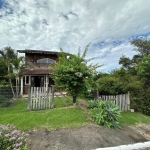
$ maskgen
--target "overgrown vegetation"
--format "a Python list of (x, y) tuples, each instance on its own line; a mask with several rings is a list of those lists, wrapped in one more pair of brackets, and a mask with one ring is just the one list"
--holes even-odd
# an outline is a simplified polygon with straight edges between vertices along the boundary
[(130, 104), (131, 104), (130, 108), (133, 108), (135, 111), (143, 113), (147, 115), (150, 115), (150, 68), (150, 39), (144, 38), (140, 38), (138, 39), (134, 39), (130, 42), (134, 46), (134, 50), (138, 53), (132, 57), (132, 59), (129, 58), (124, 55), (120, 58), (119, 63), (121, 66), (122, 64), (121, 68), (113, 70), (109, 73), (99, 73), (95, 78), (98, 89), (101, 94), (114, 95), (126, 93), (130, 90), (130, 97), (131, 101)]
[[(18, 90), (19, 82), (19, 72), (23, 70), (25, 66), (25, 61), (24, 57), (19, 57), (17, 52), (13, 49), (10, 47), (5, 47), (4, 49), (0, 50), (0, 79), (1, 83), (0, 81), (0, 86), (8, 85), (10, 86), (12, 91), (13, 97), (18, 97), (18, 96), (19, 88)], [(14, 92), (13, 85), (16, 85), (16, 93)], [(16, 83), (13, 82), (16, 81)]]
[(119, 106), (117, 106), (113, 103), (109, 101), (95, 100), (92, 100), (88, 101), (89, 105), (88, 106), (89, 110), (89, 114), (93, 117), (95, 122), (100, 125), (104, 125), (102, 126), (109, 128), (113, 128), (117, 129), (120, 128), (120, 120), (121, 114), (119, 113), (121, 113), (118, 107)]

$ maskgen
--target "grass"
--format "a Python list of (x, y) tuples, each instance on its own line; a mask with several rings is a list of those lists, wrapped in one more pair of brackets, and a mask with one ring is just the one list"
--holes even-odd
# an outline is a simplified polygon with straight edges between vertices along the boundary
[[(71, 97), (68, 97), (69, 99), (64, 98), (63, 101), (60, 98), (56, 97), (54, 101), (54, 106), (55, 108), (63, 107), (66, 106), (67, 103), (67, 106), (71, 106), (72, 105), (72, 98)], [(70, 100), (69, 99), (70, 99)]]
[[(55, 108), (53, 109), (37, 111), (28, 111), (27, 108), (27, 100), (18, 100), (14, 101), (13, 105), (9, 107), (0, 107), (0, 124), (6, 125), (7, 124), (11, 124), (15, 125), (18, 129), (23, 130), (41, 129), (45, 128), (50, 129), (54, 129), (64, 127), (72, 127), (84, 125), (84, 124), (89, 123), (89, 121), (86, 115), (81, 108), (77, 106), (73, 107), (65, 107), (64, 103), (59, 99), (55, 97)], [(125, 125), (134, 125), (140, 123), (150, 124), (150, 116), (147, 116), (139, 113), (133, 112), (122, 112), (121, 115), (121, 123)], [(72, 105), (72, 102), (68, 101), (69, 100), (64, 100), (67, 105), (68, 106)]]
[[(79, 107), (68, 108), (64, 107), (64, 105), (60, 100), (56, 99), (55, 102), (55, 107), (57, 108), (47, 110), (35, 111), (28, 111), (27, 108), (27, 100), (16, 100), (11, 107), (0, 107), (0, 124), (4, 124), (4, 125), (8, 124), (12, 124), (16, 126), (16, 127), (21, 130), (25, 130), (38, 129), (45, 128), (52, 129), (50, 128), (56, 129), (54, 128), (68, 127), (79, 126), (88, 123), (89, 121), (81, 108)], [(69, 101), (67, 104), (70, 105)]]
[(122, 112), (121, 115), (122, 116), (121, 119), (121, 123), (127, 125), (133, 125), (141, 123), (148, 124), (150, 124), (150, 116), (148, 116), (141, 114), (137, 112)]

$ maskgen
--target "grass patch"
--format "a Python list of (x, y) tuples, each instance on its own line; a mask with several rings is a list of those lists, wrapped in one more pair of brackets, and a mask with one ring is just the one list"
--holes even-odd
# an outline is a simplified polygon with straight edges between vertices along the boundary
[[(69, 99), (65, 98), (60, 97), (62, 98), (55, 97), (54, 103), (54, 107), (57, 108), (61, 107), (70, 106), (73, 104), (72, 99), (73, 98), (69, 97), (67, 98)], [(66, 104), (67, 104), (67, 105), (66, 106)]]
[(135, 112), (122, 112), (121, 115), (122, 116), (120, 120), (122, 124), (129, 125), (134, 125), (139, 123), (150, 124), (150, 116), (148, 116)]
[(11, 107), (0, 107), (0, 124), (4, 124), (4, 125), (8, 124), (12, 124), (16, 126), (18, 129), (23, 130), (37, 129), (46, 128), (50, 129), (53, 128), (68, 127), (79, 126), (89, 122), (89, 121), (83, 111), (80, 107), (68, 108), (62, 107), (61, 103), (56, 99), (55, 101), (56, 103), (55, 104), (56, 108), (47, 110), (35, 111), (28, 111), (27, 108), (27, 100), (16, 100)]

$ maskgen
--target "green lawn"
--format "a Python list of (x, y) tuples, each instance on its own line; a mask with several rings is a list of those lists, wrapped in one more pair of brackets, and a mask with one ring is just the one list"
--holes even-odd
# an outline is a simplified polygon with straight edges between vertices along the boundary
[[(46, 128), (50, 129), (53, 128), (68, 127), (79, 126), (88, 123), (89, 121), (83, 111), (80, 107), (68, 108), (64, 107), (64, 105), (60, 100), (56, 99), (55, 102), (55, 107), (57, 108), (47, 110), (35, 111), (28, 111), (27, 108), (27, 100), (16, 100), (11, 107), (0, 107), (0, 124), (11, 124), (15, 125), (18, 129), (25, 130), (35, 129)], [(68, 102), (68, 105), (70, 105), (70, 102)]]
[[(64, 105), (62, 101), (57, 98), (55, 98), (55, 108), (53, 109), (37, 111), (28, 111), (27, 108), (27, 100), (17, 100), (9, 107), (0, 107), (0, 124), (11, 124), (15, 125), (18, 129), (23, 130), (39, 129), (43, 128), (52, 129), (64, 127), (69, 127), (80, 126), (89, 123), (90, 121), (88, 120), (86, 115), (81, 108), (77, 106), (69, 108)], [(121, 115), (121, 124), (130, 125), (134, 125), (138, 123), (145, 123), (150, 124), (150, 116), (148, 116), (138, 113), (134, 112), (122, 112)], [(65, 99), (65, 103), (67, 103), (67, 106), (73, 105), (71, 104), (73, 103)]]
[(57, 108), (61, 107), (65, 107), (67, 103), (67, 106), (71, 106), (73, 103), (72, 102), (72, 98), (71, 97), (67, 97), (70, 99), (65, 98), (64, 97), (62, 102), (62, 98), (60, 98), (56, 97), (54, 103), (54, 107)]
[(135, 112), (122, 112), (121, 115), (122, 116), (121, 119), (121, 123), (123, 124), (130, 125), (134, 125), (140, 123), (150, 124), (150, 116), (148, 116)]

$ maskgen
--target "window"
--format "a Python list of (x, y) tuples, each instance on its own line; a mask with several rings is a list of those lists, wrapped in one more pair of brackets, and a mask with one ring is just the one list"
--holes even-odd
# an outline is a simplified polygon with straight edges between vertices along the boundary
[(48, 58), (45, 58), (37, 60), (37, 63), (43, 63), (48, 64), (52, 64), (56, 63), (56, 61), (52, 59)]

